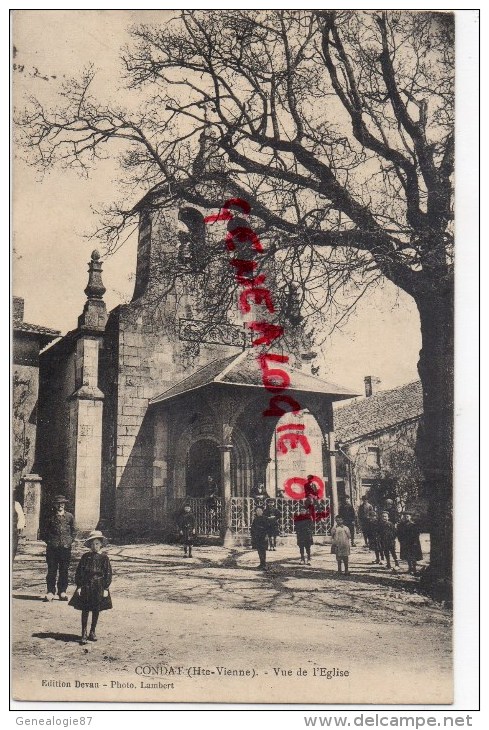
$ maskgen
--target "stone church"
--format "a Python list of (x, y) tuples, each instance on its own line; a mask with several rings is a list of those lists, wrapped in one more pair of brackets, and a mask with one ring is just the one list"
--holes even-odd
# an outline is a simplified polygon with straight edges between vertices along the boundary
[[(301, 478), (314, 473), (326, 485), (325, 499), (337, 507), (333, 413), (333, 402), (354, 396), (345, 388), (330, 384), (311, 374), (312, 344), (301, 330), (300, 318), (290, 317), (281, 346), (290, 357), (287, 366), (291, 381), (287, 391), (301, 406), (300, 413), (263, 418), (271, 394), (264, 388), (257, 360), (257, 348), (251, 346), (250, 334), (232, 296), (224, 319), (209, 311), (209, 302), (222, 300), (224, 292), (212, 291), (213, 283), (223, 282), (230, 260), (223, 245), (226, 225), (205, 226), (204, 217), (208, 212), (173, 199), (169, 204), (167, 191), (155, 189), (138, 204), (139, 232), (135, 285), (132, 301), (107, 312), (103, 297), (102, 263), (96, 250), (91, 255), (85, 305), (76, 328), (41, 353), (36, 461), (35, 469), (42, 477), (43, 505), (53, 493), (66, 493), (79, 530), (90, 530), (98, 525), (116, 535), (164, 535), (170, 533), (175, 511), (185, 498), (192, 501), (201, 533), (218, 534), (227, 541), (249, 525), (252, 489), (263, 482), (269, 495), (283, 497), (283, 483), (290, 470)], [(310, 454), (300, 453), (290, 441), (286, 460), (276, 446), (287, 423), (297, 430), (309, 430)], [(207, 482), (217, 485), (217, 496), (209, 523)], [(206, 255), (222, 251), (208, 267), (213, 278), (204, 278)]]

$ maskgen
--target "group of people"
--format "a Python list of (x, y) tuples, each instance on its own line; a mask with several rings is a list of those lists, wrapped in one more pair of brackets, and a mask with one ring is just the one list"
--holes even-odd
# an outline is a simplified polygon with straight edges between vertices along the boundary
[[(267, 550), (276, 550), (276, 538), (279, 533), (279, 525), (278, 520), (280, 513), (276, 507), (274, 500), (269, 500), (265, 510), (260, 507), (255, 508), (255, 516), (251, 525), (251, 538), (252, 548), (258, 552), (259, 562), (258, 569), (262, 570), (266, 569), (266, 556)], [(298, 511), (294, 516), (294, 529), (299, 550), (301, 564), (311, 565), (311, 550), (314, 536), (315, 508), (313, 503), (306, 500), (299, 507)], [(338, 572), (342, 572), (341, 567), (343, 563), (345, 569), (345, 574), (349, 575), (348, 566), (348, 557), (350, 553), (351, 532), (344, 524), (341, 517), (337, 516), (335, 526), (332, 530), (332, 550), (336, 555), (338, 566)]]
[[(274, 499), (268, 498), (265, 504), (256, 508), (251, 530), (253, 548), (257, 549), (260, 559), (260, 568), (265, 567), (267, 550), (275, 551), (279, 532), (280, 511), (278, 510)], [(177, 518), (177, 524), (180, 541), (183, 547), (184, 557), (191, 557), (196, 535), (196, 520), (189, 503), (185, 503), (181, 512)]]
[[(387, 499), (383, 510), (373, 508), (367, 497), (363, 497), (358, 516), (366, 547), (375, 553), (374, 563), (395, 571), (400, 567), (396, 547), (396, 538), (400, 545), (400, 559), (408, 562), (408, 573), (417, 575), (417, 562), (423, 558), (420, 541), (420, 531), (409, 512), (399, 515), (392, 499)], [(355, 546), (355, 533), (357, 516), (350, 499), (346, 496), (340, 508), (331, 532), (331, 551), (336, 557), (339, 574), (350, 575), (349, 566), (350, 548)], [(265, 509), (259, 505), (255, 510), (255, 516), (251, 525), (251, 539), (253, 549), (257, 550), (259, 558), (258, 569), (266, 569), (266, 550), (276, 550), (276, 539), (279, 533), (279, 523), (280, 513), (273, 499), (267, 499)], [(311, 565), (311, 548), (313, 541), (317, 501), (313, 493), (307, 495), (294, 518), (294, 526), (302, 564)]]
[[(375, 553), (374, 563), (395, 570), (400, 566), (396, 550), (396, 537), (399, 542), (400, 548), (400, 559), (408, 562), (408, 573), (417, 575), (417, 564), (423, 557), (420, 541), (420, 530), (414, 521), (411, 513), (404, 511), (400, 516), (392, 499), (386, 499), (383, 509), (376, 508), (369, 501), (367, 496), (363, 496), (358, 512), (358, 519), (364, 538), (365, 546)], [(393, 558), (394, 566), (390, 563)]]
[[(259, 561), (258, 569), (266, 569), (266, 555), (267, 549), (275, 552), (280, 528), (280, 522), (281, 514), (276, 505), (276, 500), (269, 497), (265, 489), (264, 483), (260, 483), (251, 492), (251, 496), (255, 501), (255, 516), (250, 527), (252, 547), (258, 551)], [(294, 528), (300, 553), (301, 564), (311, 565), (311, 547), (313, 543), (314, 523), (318, 506), (318, 488), (312, 475), (308, 475), (304, 490), (304, 502), (299, 508), (299, 512), (294, 517)], [(279, 491), (279, 498), (283, 498), (283, 493)]]
[[(70, 600), (67, 594), (72, 546), (75, 538), (74, 516), (66, 510), (67, 499), (62, 495), (56, 495), (52, 502), (52, 510), (41, 528), (41, 539), (46, 542), (47, 592), (43, 600), (50, 603), (56, 597), (81, 612), (81, 644), (97, 640), (96, 628), (100, 612), (113, 607), (109, 589), (112, 579), (112, 571), (109, 558), (102, 550), (108, 541), (100, 530), (92, 530), (83, 544), (89, 549), (82, 555), (75, 572), (76, 589)], [(399, 516), (392, 500), (386, 500), (383, 510), (376, 509), (364, 495), (358, 514), (358, 520), (367, 548), (375, 553), (374, 563), (391, 568), (391, 558), (397, 570), (399, 563), (396, 548), (396, 537), (400, 545), (400, 559), (407, 561), (409, 574), (417, 575), (417, 561), (422, 559), (419, 530), (410, 513), (406, 512)], [(266, 569), (266, 551), (276, 551), (281, 515), (274, 498), (268, 497), (262, 483), (257, 489), (255, 514), (251, 526), (251, 542), (259, 557), (258, 569)], [(339, 574), (350, 575), (349, 566), (350, 547), (355, 545), (355, 532), (357, 516), (349, 497), (342, 504), (331, 532), (331, 551), (336, 557)], [(294, 525), (301, 564), (310, 565), (317, 505), (317, 495), (313, 486), (294, 516)], [(177, 521), (185, 556), (191, 557), (196, 534), (196, 522), (190, 504), (186, 503)], [(22, 526), (17, 508), (16, 531)], [(90, 612), (92, 616), (90, 631), (87, 631)]]
[[(331, 532), (331, 551), (336, 557), (339, 573), (350, 574), (349, 567), (350, 548), (356, 546), (355, 539), (358, 523), (363, 534), (366, 547), (375, 554), (373, 563), (397, 571), (400, 565), (396, 547), (396, 538), (400, 545), (400, 559), (407, 561), (409, 574), (417, 575), (417, 562), (422, 559), (419, 529), (408, 512), (399, 515), (392, 499), (386, 499), (382, 509), (373, 506), (365, 495), (357, 514), (349, 496), (344, 497)], [(252, 548), (257, 551), (259, 560), (258, 570), (266, 569), (267, 551), (275, 551), (280, 530), (281, 513), (277, 506), (276, 500), (268, 495), (264, 483), (260, 483), (250, 491), (256, 507), (250, 529)], [(310, 565), (315, 521), (320, 518), (318, 492), (313, 476), (308, 475), (304, 490), (304, 499), (293, 519), (301, 564)], [(177, 521), (185, 557), (191, 557), (196, 533), (196, 524), (190, 505), (186, 504)], [(209, 487), (207, 501), (209, 510), (214, 510), (217, 491), (212, 477), (208, 477)]]

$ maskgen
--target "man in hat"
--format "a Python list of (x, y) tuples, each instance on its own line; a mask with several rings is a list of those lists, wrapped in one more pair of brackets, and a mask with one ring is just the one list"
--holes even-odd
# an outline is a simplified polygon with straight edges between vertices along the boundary
[(42, 533), (42, 538), (46, 543), (47, 581), (47, 593), (44, 600), (48, 602), (52, 601), (56, 594), (56, 587), (59, 600), (64, 601), (69, 600), (66, 592), (68, 585), (68, 573), (71, 556), (71, 549), (75, 534), (74, 518), (72, 514), (66, 511), (65, 506), (68, 501), (63, 495), (56, 495), (53, 500), (53, 511), (46, 521)]
[(365, 547), (369, 547), (375, 531), (376, 516), (375, 511), (372, 505), (369, 501), (366, 495), (362, 495), (362, 502), (358, 510), (358, 518), (365, 542)]

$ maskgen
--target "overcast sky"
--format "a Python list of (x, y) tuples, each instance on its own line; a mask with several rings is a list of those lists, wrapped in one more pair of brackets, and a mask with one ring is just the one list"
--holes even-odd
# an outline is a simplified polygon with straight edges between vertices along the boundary
[[(117, 166), (112, 160), (103, 161), (93, 172), (89, 179), (79, 177), (73, 172), (55, 170), (43, 178), (16, 155), (14, 167), (14, 293), (25, 298), (25, 320), (59, 329), (64, 333), (75, 326), (85, 300), (83, 292), (87, 279), (87, 263), (96, 244), (85, 236), (97, 225), (94, 210), (118, 197)], [(119, 53), (123, 45), (130, 41), (126, 30), (135, 22), (161, 22), (168, 19), (167, 12), (103, 11), (14, 11), (13, 27), (15, 49), (14, 102), (20, 108), (26, 95), (33, 95), (48, 103), (54, 102), (62, 82), (80, 71), (92, 61), (99, 70), (93, 90), (100, 97), (118, 97), (121, 92)], [(321, 376), (362, 392), (364, 375), (379, 376), (385, 389), (417, 379), (416, 365), (421, 342), (417, 311), (412, 299), (389, 284), (362, 300), (356, 313), (342, 331), (333, 335), (324, 351)], [(136, 256), (136, 242), (133, 238), (116, 254), (108, 258), (104, 265), (105, 300), (110, 308), (131, 297)]]

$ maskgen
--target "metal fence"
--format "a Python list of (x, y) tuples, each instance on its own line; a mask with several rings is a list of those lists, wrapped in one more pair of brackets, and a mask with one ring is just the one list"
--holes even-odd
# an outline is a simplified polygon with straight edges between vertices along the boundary
[[(178, 512), (182, 510), (184, 504), (189, 504), (196, 521), (196, 534), (203, 536), (219, 536), (224, 510), (224, 499), (215, 497), (211, 506), (207, 498), (188, 498), (178, 500), (176, 507)], [(245, 536), (249, 535), (251, 524), (253, 520), (255, 509), (259, 506), (265, 506), (263, 500), (249, 497), (231, 497), (231, 529), (234, 534)], [(279, 535), (285, 536), (294, 534), (294, 515), (298, 513), (303, 500), (275, 499), (275, 506), (280, 513), (279, 522)], [(314, 520), (314, 535), (330, 535), (331, 528), (330, 503), (329, 499), (316, 500), (315, 507), (315, 513), (326, 513), (327, 517)]]
[(223, 498), (217, 498), (213, 499), (213, 503), (211, 507), (207, 498), (195, 498), (190, 497), (179, 500), (180, 504), (177, 505), (177, 511), (181, 511), (184, 504), (189, 504), (196, 521), (196, 531), (197, 535), (214, 536), (219, 536), (223, 513)]
[[(248, 497), (231, 497), (231, 528), (233, 532), (244, 535), (249, 534), (250, 529), (256, 507), (263, 505), (263, 501)], [(280, 513), (279, 522), (279, 535), (285, 536), (294, 534), (294, 516), (299, 512), (299, 508), (305, 501), (286, 499), (275, 499), (275, 506)], [(327, 517), (314, 520), (314, 534), (324, 536), (331, 533), (331, 517), (329, 513), (330, 504), (329, 499), (316, 500), (315, 507), (315, 513), (319, 515), (326, 513)]]

